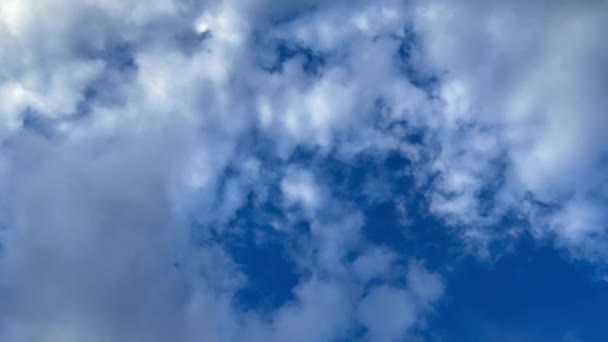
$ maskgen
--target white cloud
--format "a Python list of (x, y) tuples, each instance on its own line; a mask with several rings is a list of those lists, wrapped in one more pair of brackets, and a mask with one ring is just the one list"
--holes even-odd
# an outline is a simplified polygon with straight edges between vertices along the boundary
[(357, 258), (353, 263), (353, 269), (359, 278), (366, 281), (375, 278), (389, 278), (393, 269), (393, 264), (397, 256), (391, 251), (381, 248), (376, 247), (367, 251)]
[(369, 293), (362, 301), (359, 308), (359, 321), (368, 328), (369, 341), (381, 341), (385, 342), (402, 340), (408, 328), (414, 325), (416, 318), (415, 314), (412, 309), (413, 306), (408, 291), (386, 286), (374, 288)]
[[(444, 291), (442, 278), (414, 262), (405, 267), (393, 252), (369, 245), (361, 231), (365, 219), (353, 203), (335, 196), (314, 165), (290, 165), (289, 157), (298, 145), (349, 162), (361, 151), (380, 154), (396, 150), (411, 158), (419, 183), (436, 176), (429, 194), (431, 209), (451, 223), (465, 225), (464, 238), (486, 246), (495, 235), (490, 227), (512, 208), (529, 216), (535, 236), (557, 235), (556, 242), (589, 258), (604, 259), (605, 217), (600, 204), (608, 195), (605, 183), (604, 107), (601, 32), (605, 8), (562, 3), (549, 6), (545, 21), (536, 21), (543, 6), (521, 2), (467, 6), (435, 1), (407, 8), (399, 1), (292, 1), (224, 1), (220, 2), (84, 0), (0, 1), (0, 127), (1, 157), (2, 253), (0, 263), (0, 321), (0, 341), (164, 341), (303, 340), (329, 341), (350, 335), (359, 323), (366, 326), (371, 340), (393, 340), (414, 334)], [(286, 218), (271, 223), (292, 239), (292, 224), (304, 219), (310, 223), (308, 236), (293, 237), (296, 247), (290, 254), (302, 275), (291, 300), (270, 313), (246, 311), (233, 304), (236, 293), (248, 280), (221, 243), (209, 238), (212, 223), (224, 229), (253, 191), (261, 202), (270, 198), (276, 186)], [(417, 70), (434, 71), (439, 77), (435, 99), (410, 83), (399, 53), (409, 23), (418, 35), (413, 60)], [(112, 59), (121, 45), (132, 60), (128, 77)], [(403, 140), (409, 129), (421, 129), (430, 136), (423, 147)], [(281, 62), (276, 48), (279, 41), (306, 51)], [(407, 278), (407, 288), (383, 284), (364, 292), (371, 279), (393, 280)], [(489, 185), (497, 188), (492, 208), (486, 210), (481, 195)], [(316, 73), (305, 71), (306, 52), (321, 58)], [(532, 198), (556, 204), (556, 214), (543, 212), (533, 205)], [(409, 121), (399, 133), (386, 129), (395, 120)], [(202, 241), (191, 241), (191, 224), (200, 225)], [(512, 27), (524, 28), (525, 38), (514, 34)], [(274, 63), (282, 63), (281, 71), (267, 72)], [(257, 156), (255, 138), (266, 148)], [(101, 99), (84, 96), (93, 88)], [(26, 118), (42, 119), (42, 124), (27, 122)]]
[[(337, 4), (307, 12), (321, 3), (304, 1), (281, 5), (264, 1), (248, 3), (233, 1), (195, 5), (187, 1), (154, 2), (130, 1), (72, 1), (0, 2), (0, 89), (3, 151), (2, 198), (8, 229), (2, 234), (3, 252), (0, 262), (0, 296), (4, 304), (0, 310), (0, 338), (4, 341), (192, 341), (202, 339), (210, 341), (253, 340), (328, 340), (348, 336), (356, 324), (353, 315), (364, 285), (372, 277), (398, 277), (403, 269), (394, 265), (389, 252), (371, 250), (353, 265), (345, 257), (365, 244), (359, 232), (364, 219), (348, 204), (334, 198), (313, 171), (290, 166), (268, 175), (243, 141), (255, 128), (275, 145), (265, 152), (283, 161), (298, 144), (330, 151), (338, 147), (345, 158), (369, 147), (398, 146), (396, 141), (367, 125), (378, 97), (385, 93), (400, 115), (423, 104), (423, 94), (397, 76), (390, 56), (398, 47), (390, 38), (373, 50), (360, 49), (362, 44), (370, 45), (375, 35), (399, 32), (403, 9), (390, 3), (378, 8), (362, 2), (353, 7)], [(284, 196), (284, 209), (301, 205), (312, 229), (302, 251), (294, 251), (295, 262), (307, 274), (294, 290), (294, 300), (281, 306), (268, 317), (255, 311), (246, 312), (234, 305), (234, 295), (248, 280), (221, 245), (202, 232), (203, 241), (191, 241), (190, 223), (226, 225), (251, 190), (263, 198), (273, 183), (278, 185)], [(304, 73), (301, 59), (287, 61), (282, 73), (269, 74), (256, 65), (257, 46), (253, 35), (265, 32), (266, 40), (285, 39), (323, 53), (343, 50), (346, 61), (329, 60), (318, 77)], [(125, 47), (134, 74), (122, 77), (112, 55), (117, 46)], [(298, 13), (310, 13), (315, 19), (313, 26), (299, 20), (272, 27), (269, 22)], [(196, 37), (188, 51), (179, 50), (179, 39), (186, 33)], [(85, 98), (85, 90), (92, 89), (108, 101)], [(45, 119), (40, 127), (23, 120), (28, 116)], [(234, 176), (223, 179), (227, 167), (233, 168)], [(368, 64), (376, 59), (383, 59), (376, 69)], [(85, 114), (79, 111), (84, 100), (89, 107)], [(383, 267), (380, 273), (371, 269), (376, 265)]]
[(408, 287), (404, 289), (383, 285), (372, 288), (369, 293), (362, 300), (358, 308), (358, 319), (367, 329), (367, 338), (372, 341), (396, 341), (403, 340), (408, 332), (420, 319), (421, 313), (432, 309), (432, 305), (443, 293), (443, 284), (441, 278), (434, 274), (429, 273), (418, 264), (412, 263), (408, 271)]
[(281, 189), (286, 198), (287, 202), (289, 203), (302, 205), (306, 210), (314, 212), (322, 203), (321, 189), (315, 183), (315, 182), (311, 173), (301, 170), (290, 169), (287, 173), (286, 177), (281, 181)]
[[(443, 150), (435, 162), (442, 177), (436, 187), (438, 194), (433, 195), (433, 208), (438, 213), (460, 221), (466, 225), (489, 225), (510, 208), (521, 212), (521, 203), (529, 192), (537, 199), (551, 204), (560, 203), (566, 207), (588, 205), (585, 212), (598, 210), (592, 203), (606, 198), (606, 193), (591, 195), (605, 179), (606, 166), (604, 161), (608, 148), (602, 129), (608, 125), (605, 113), (607, 102), (600, 94), (606, 83), (601, 61), (608, 52), (602, 45), (602, 24), (605, 20), (606, 4), (598, 2), (591, 4), (546, 1), (536, 2), (481, 3), (455, 4), (445, 1), (419, 2), (416, 7), (414, 25), (420, 36), (425, 58), (420, 61), (438, 71), (442, 78), (438, 93), (443, 105), (441, 112), (442, 126), (437, 133)], [(579, 236), (591, 230), (600, 235), (605, 235), (605, 222), (579, 223), (562, 221), (559, 225), (551, 224), (541, 225), (557, 235), (564, 245), (575, 250), (579, 248)], [(504, 185), (499, 188), (494, 210), (489, 216), (480, 217), (480, 190), (504, 176)], [(502, 159), (507, 169), (503, 170), (491, 161)], [(594, 196), (595, 200), (581, 202), (576, 199)]]

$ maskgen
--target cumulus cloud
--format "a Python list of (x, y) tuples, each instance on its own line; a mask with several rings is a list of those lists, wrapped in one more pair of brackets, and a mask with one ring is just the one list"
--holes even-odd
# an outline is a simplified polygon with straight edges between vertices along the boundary
[(367, 329), (367, 338), (372, 341), (398, 341), (406, 338), (406, 334), (418, 321), (421, 316), (420, 313), (431, 309), (432, 305), (443, 293), (443, 284), (440, 278), (435, 274), (430, 274), (418, 264), (411, 264), (408, 273), (408, 289), (395, 288), (385, 285), (372, 288), (360, 303), (358, 310), (358, 318)]
[[(522, 202), (531, 197), (547, 205), (567, 208), (544, 223), (534, 222), (534, 231), (545, 236), (555, 234), (561, 245), (584, 253), (583, 240), (594, 240), (591, 244), (603, 245), (606, 221), (594, 203), (605, 202), (606, 142), (602, 129), (608, 124), (605, 113), (606, 99), (598, 94), (605, 88), (606, 78), (600, 71), (607, 51), (601, 43), (601, 26), (606, 8), (604, 3), (585, 4), (565, 2), (523, 2), (495, 3), (469, 2), (463, 6), (441, 1), (432, 1), (416, 5), (414, 24), (421, 38), (422, 63), (433, 67), (442, 79), (437, 91), (441, 104), (441, 125), (437, 137), (442, 149), (432, 168), (441, 173), (431, 198), (434, 211), (468, 226), (489, 226), (512, 210), (522, 214)], [(491, 208), (482, 208), (488, 191), (494, 195)]]
[[(362, 124), (373, 118), (376, 100), (385, 92), (397, 104), (403, 90), (412, 99), (400, 105), (403, 111), (422, 105), (424, 94), (396, 75), (391, 57), (398, 45), (393, 39), (384, 39), (373, 54), (360, 52), (359, 43), (372, 44), (375, 35), (400, 31), (400, 7), (390, 6), (379, 10), (360, 2), (353, 9), (341, 4), (318, 8), (319, 4), (305, 1), (281, 6), (268, 2), (215, 2), (67, 1), (49, 0), (40, 2), (2, 2), (0, 8), (0, 60), (3, 66), (0, 76), (3, 208), (2, 255), (0, 262), (0, 336), (3, 341), (154, 341), (309, 340), (326, 341), (352, 336), (358, 324), (354, 314), (369, 280), (406, 277), (406, 270), (387, 252), (368, 246), (359, 233), (364, 219), (349, 202), (334, 198), (314, 169), (291, 166), (288, 158), (299, 145), (321, 148), (326, 154), (338, 147), (346, 159), (365, 149), (399, 145), (397, 140)], [(256, 201), (270, 200), (273, 191), (280, 190), (279, 206), (290, 214), (272, 225), (300, 246), (290, 254), (302, 275), (289, 300), (269, 313), (243, 309), (234, 302), (239, 290), (248, 284), (248, 277), (234, 261), (226, 244), (213, 236), (232, 229), (231, 222), (253, 193)], [(308, 73), (303, 66), (305, 55), (274, 59), (282, 64), (280, 72), (271, 71), (260, 56), (275, 54), (282, 40), (318, 55), (333, 54), (319, 65), (319, 74)], [(260, 153), (246, 143), (255, 134), (272, 143)], [(412, 317), (425, 313), (424, 303), (409, 302), (406, 309)], [(299, 237), (292, 226), (299, 220), (309, 220), (309, 232)], [(299, 19), (275, 23), (295, 15), (318, 20), (312, 26)], [(375, 58), (388, 59), (376, 68), (362, 67)], [(370, 251), (352, 261), (348, 257), (362, 248)], [(273, 168), (263, 165), (271, 158), (277, 159)], [(407, 332), (409, 322), (400, 331)]]
[[(320, 165), (296, 160), (299, 153), (335, 158), (348, 166), (364, 153), (380, 158), (394, 152), (411, 162), (403, 172), (416, 176), (415, 191), (424, 192), (431, 212), (462, 231), (461, 238), (485, 253), (492, 240), (511, 236), (492, 227), (509, 214), (527, 219), (529, 232), (540, 239), (549, 236), (578, 255), (604, 261), (606, 180), (605, 100), (599, 90), (607, 79), (598, 71), (605, 52), (600, 41), (603, 7), (563, 2), (543, 5), (523, 3), (474, 3), (375, 1), (154, 1), (25, 0), (0, 2), (0, 303), (0, 341), (258, 341), (364, 339), (384, 342), (416, 337), (445, 289), (441, 275), (403, 252), (372, 244), (362, 231), (367, 219), (354, 200), (338, 195)], [(228, 238), (234, 235), (254, 239), (253, 248), (263, 248), (268, 241), (278, 241), (298, 278), (287, 299), (270, 309), (245, 307), (236, 299), (255, 277), (236, 261)], [(376, 201), (391, 201), (391, 192), (382, 181), (369, 180), (364, 192)], [(525, 38), (512, 31), (512, 26), (525, 27)], [(254, 210), (249, 221), (242, 219), (247, 208)], [(397, 204), (403, 217), (406, 209), (400, 198)]]

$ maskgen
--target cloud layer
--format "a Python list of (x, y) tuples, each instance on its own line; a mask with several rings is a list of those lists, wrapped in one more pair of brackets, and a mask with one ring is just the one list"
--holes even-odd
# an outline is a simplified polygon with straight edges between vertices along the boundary
[[(409, 230), (404, 200), (393, 198), (394, 188), (421, 195), (421, 203), (465, 248), (461, 251), (485, 258), (502, 253), (491, 248), (525, 232), (569, 251), (571, 256), (603, 264), (606, 260), (607, 161), (605, 76), (600, 70), (607, 54), (600, 41), (607, 6), (565, 2), (480, 3), (373, 1), (174, 1), (0, 0), (0, 303), (0, 340), (12, 342), (47, 341), (333, 341), (343, 339), (386, 341), (424, 338), (425, 324), (446, 289), (441, 270), (403, 252), (366, 240), (364, 211), (357, 199), (341, 190), (324, 160), (331, 159), (347, 168), (365, 158), (388, 161), (394, 154), (407, 161), (397, 172), (412, 178), (412, 184), (387, 183), (380, 177), (365, 184), (362, 195), (368, 203), (391, 202), (401, 214), (398, 230)], [(289, 270), (284, 298), (270, 300), (271, 283)], [(266, 305), (238, 299), (252, 287)], [(287, 264), (282, 270), (266, 269)]]

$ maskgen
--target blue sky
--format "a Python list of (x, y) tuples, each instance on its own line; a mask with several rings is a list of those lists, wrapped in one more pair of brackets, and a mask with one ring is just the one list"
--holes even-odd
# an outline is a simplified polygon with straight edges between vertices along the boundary
[(608, 335), (602, 313), (608, 304), (608, 241), (607, 98), (608, 73), (602, 72), (608, 52), (602, 39), (608, 9), (605, 2), (528, 1), (492, 2), (413, 1), (388, 0), (374, 1), (166, 0), (0, 0), (0, 342), (252, 341), (605, 341)]

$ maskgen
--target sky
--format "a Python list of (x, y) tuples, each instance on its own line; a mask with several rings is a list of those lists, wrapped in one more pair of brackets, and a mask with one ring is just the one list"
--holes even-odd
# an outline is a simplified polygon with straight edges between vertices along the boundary
[(605, 314), (608, 303), (608, 101), (608, 46), (603, 38), (608, 14), (607, 1), (291, 0), (0, 0), (0, 342), (89, 342), (476, 341), (607, 341), (608, 335)]

